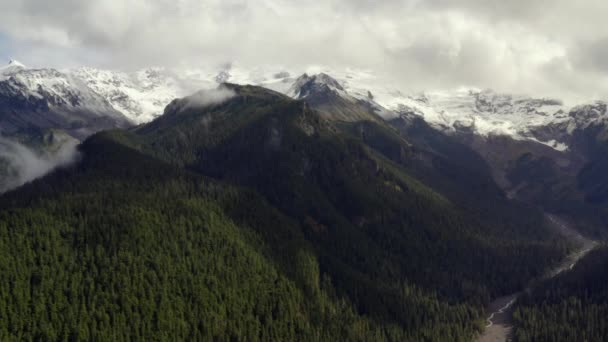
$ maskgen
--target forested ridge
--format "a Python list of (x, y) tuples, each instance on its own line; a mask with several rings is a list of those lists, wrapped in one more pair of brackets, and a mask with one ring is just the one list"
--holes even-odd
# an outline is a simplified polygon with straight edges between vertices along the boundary
[(571, 270), (543, 283), (531, 292), (520, 298), (516, 310), (513, 315), (515, 324), (515, 336), (517, 341), (606, 341), (608, 336), (608, 248), (604, 245), (593, 250)]
[(304, 104), (255, 87), (241, 87), (235, 100), (203, 109), (181, 108), (178, 101), (160, 119), (131, 131), (114, 131), (95, 134), (80, 146), (81, 160), (0, 197), (0, 279), (0, 326), (0, 340), (319, 340), (468, 341), (483, 327), (483, 307), (492, 297), (516, 291), (561, 258), (571, 247), (557, 237), (541, 238), (547, 231), (541, 214), (516, 217), (505, 209), (500, 224), (469, 208), (470, 200), (457, 201), (459, 188), (450, 184), (432, 189), (433, 181), (419, 177), (409, 165), (415, 160), (393, 158), (386, 150), (323, 120), (319, 115)]
[(61, 170), (2, 198), (1, 243), (2, 278), (9, 280), (1, 284), (0, 334), (2, 339), (83, 340), (93, 339), (112, 340), (236, 339), (241, 340), (330, 340), (340, 338), (359, 340), (416, 340), (446, 336), (464, 340), (471, 331), (475, 310), (465, 305), (442, 303), (433, 294), (406, 283), (400, 287), (411, 321), (405, 326), (380, 322), (358, 315), (348, 300), (337, 295), (328, 275), (321, 275), (314, 251), (297, 230), (298, 224), (264, 203), (260, 197), (163, 164), (100, 138), (88, 141), (83, 148), (84, 159), (77, 167)]

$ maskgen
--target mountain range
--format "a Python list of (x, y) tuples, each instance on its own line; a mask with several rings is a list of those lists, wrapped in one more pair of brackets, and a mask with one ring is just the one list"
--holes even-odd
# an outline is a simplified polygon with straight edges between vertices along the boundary
[(306, 98), (310, 87), (324, 87), (350, 101), (361, 101), (371, 106), (378, 115), (387, 120), (404, 115), (419, 116), (435, 128), (449, 132), (472, 132), (481, 136), (506, 136), (519, 140), (526, 140), (541, 143), (560, 151), (569, 150), (571, 142), (570, 138), (574, 131), (605, 124), (608, 119), (605, 102), (599, 101), (591, 103), (566, 106), (561, 100), (496, 93), (490, 90), (466, 89), (408, 94), (367, 72), (350, 70), (338, 71), (318, 67), (313, 69), (322, 71), (310, 76), (293, 74), (281, 68), (247, 70), (230, 65), (223, 68), (203, 70), (188, 69), (176, 71), (163, 68), (151, 68), (133, 72), (119, 72), (86, 67), (61, 71), (50, 69), (31, 69), (16, 61), (11, 61), (8, 66), (0, 68), (0, 80), (13, 83), (4, 86), (19, 91), (22, 96), (37, 98), (46, 97), (49, 105), (87, 106), (81, 109), (108, 113), (119, 112), (134, 123), (148, 122), (162, 114), (164, 108), (171, 100), (188, 95), (199, 89), (212, 88), (223, 82), (257, 85), (280, 92), (294, 98)]
[(230, 65), (223, 68), (170, 70), (165, 68), (150, 68), (132, 72), (121, 72), (84, 67), (60, 71), (52, 69), (31, 69), (16, 61), (11, 61), (7, 66), (0, 68), (1, 80), (18, 82), (11, 87), (20, 89), (23, 94), (44, 96), (45, 92), (51, 103), (58, 101), (75, 105), (76, 100), (100, 111), (110, 112), (108, 104), (135, 123), (147, 122), (162, 114), (164, 107), (173, 99), (185, 96), (199, 89), (210, 88), (222, 82), (257, 85), (280, 92), (295, 98), (303, 98), (308, 95), (301, 88), (313, 84), (326, 87), (346, 98), (368, 102), (375, 107), (375, 111), (385, 119), (406, 114), (418, 115), (435, 127), (449, 131), (469, 130), (481, 135), (506, 135), (517, 139), (538, 141), (561, 151), (568, 149), (568, 142), (565, 136), (548, 137), (541, 131), (548, 126), (559, 126), (564, 135), (587, 126), (605, 123), (608, 118), (603, 101), (567, 106), (560, 100), (496, 93), (490, 90), (466, 89), (409, 94), (368, 72), (352, 70), (339, 71), (318, 67), (311, 69), (321, 71), (310, 76), (291, 73), (282, 68), (249, 70)]
[[(558, 217), (594, 239), (608, 235), (608, 182), (606, 104), (599, 102), (568, 107), (560, 101), (474, 90), (405, 95), (366, 72), (319, 70), (298, 75), (284, 70), (245, 70), (232, 66), (212, 71), (189, 70), (179, 73), (157, 68), (131, 73), (82, 68), (74, 70), (30, 69), (15, 61), (0, 70), (0, 160), (1, 180), (32, 165), (12, 166), (24, 150), (45, 160), (63, 157), (28, 179), (22, 178), (0, 197), (0, 278), (10, 280), (0, 283), (0, 338), (54, 340), (330, 340), (470, 341), (485, 327), (484, 309), (492, 299), (522, 291), (578, 247), (550, 218)], [(69, 143), (71, 154), (61, 148)]]
[[(0, 197), (0, 276), (14, 279), (18, 286), (0, 283), (0, 331), (9, 336), (37, 336), (46, 340), (68, 335), (75, 339), (150, 339), (164, 334), (170, 339), (301, 340), (468, 340), (480, 332), (484, 306), (492, 298), (516, 291), (567, 253), (574, 246), (553, 230), (538, 208), (509, 200), (493, 180), (488, 166), (464, 145), (454, 146), (449, 136), (435, 145), (458, 153), (445, 155), (425, 148), (379, 117), (368, 103), (349, 101), (313, 80), (305, 80), (304, 101), (265, 88), (228, 83), (171, 102), (156, 120), (127, 129), (107, 130), (90, 136), (78, 147), (79, 159)], [(15, 318), (32, 316), (32, 326)], [(26, 303), (38, 303), (31, 310)]]
[[(370, 73), (356, 70), (334, 71), (322, 67), (310, 68), (317, 73), (299, 75), (282, 68), (259, 68), (248, 70), (231, 64), (220, 68), (171, 70), (163, 68), (151, 68), (133, 72), (117, 72), (92, 68), (82, 68), (60, 71), (52, 69), (31, 69), (14, 60), (0, 70), (0, 83), (2, 107), (1, 127), (4, 135), (20, 136), (20, 132), (43, 132), (36, 135), (43, 136), (50, 129), (60, 130), (79, 140), (99, 130), (149, 122), (161, 115), (172, 100), (192, 93), (198, 89), (211, 89), (224, 82), (256, 85), (279, 92), (295, 99), (304, 99), (328, 119), (346, 122), (366, 120), (385, 122), (397, 127), (406, 135), (414, 135), (422, 121), (431, 131), (441, 133), (469, 147), (482, 157), (489, 166), (494, 179), (508, 195), (557, 211), (597, 211), (597, 204), (607, 201), (608, 186), (599, 180), (599, 186), (587, 179), (597, 178), (607, 167), (603, 157), (606, 150), (608, 115), (606, 103), (601, 101), (567, 106), (560, 100), (498, 93), (488, 90), (466, 89), (451, 91), (406, 94)], [(601, 209), (589, 226), (605, 225), (606, 214)], [(21, 135), (20, 142), (32, 140)]]

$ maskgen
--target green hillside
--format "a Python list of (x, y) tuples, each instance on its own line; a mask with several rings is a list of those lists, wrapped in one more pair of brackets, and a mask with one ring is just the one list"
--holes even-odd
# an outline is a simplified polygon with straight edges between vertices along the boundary
[(591, 252), (574, 267), (574, 269), (542, 284), (532, 292), (521, 298), (514, 314), (515, 324), (515, 336), (517, 341), (605, 341), (608, 337), (608, 289), (606, 285), (608, 281), (608, 248), (604, 246)]
[[(323, 340), (468, 341), (482, 327), (483, 305), (496, 296), (516, 291), (566, 254), (569, 245), (549, 233), (539, 213), (515, 219), (506, 203), (504, 217), (512, 219), (499, 223), (471, 207), (474, 202), (455, 184), (463, 178), (460, 174), (439, 183), (440, 171), (418, 165), (416, 148), (385, 125), (373, 129), (386, 137), (367, 141), (339, 122), (329, 121), (305, 103), (256, 87), (228, 85), (237, 95), (226, 102), (200, 108), (185, 99), (174, 101), (160, 118), (133, 131), (114, 131), (97, 134), (81, 144), (82, 161), (0, 197), (0, 277), (9, 280), (0, 284), (0, 339), (27, 340)], [(494, 191), (479, 191), (480, 201)], [(397, 148), (403, 160), (388, 152)], [(434, 171), (425, 179), (422, 170)]]

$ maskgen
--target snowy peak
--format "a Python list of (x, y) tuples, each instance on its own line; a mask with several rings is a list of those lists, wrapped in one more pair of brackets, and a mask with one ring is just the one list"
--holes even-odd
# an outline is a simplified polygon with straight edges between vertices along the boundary
[(221, 68), (197, 69), (182, 69), (148, 68), (136, 71), (123, 72), (84, 67), (70, 71), (74, 76), (83, 80), (89, 87), (102, 96), (117, 110), (138, 124), (151, 121), (162, 114), (165, 108), (172, 100), (188, 96), (202, 89), (211, 89), (222, 83), (229, 82), (237, 84), (250, 84), (259, 85), (283, 93), (290, 87), (293, 82), (288, 73), (277, 73), (275, 68), (272, 74), (230, 66), (222, 66)]
[(8, 66), (24, 68), (26, 68), (26, 66), (18, 61), (13, 59), (9, 61)]
[[(162, 114), (165, 108), (173, 99), (185, 97), (201, 89), (211, 89), (224, 82), (258, 85), (285, 94), (296, 99), (306, 99), (311, 105), (325, 106), (332, 111), (347, 107), (362, 109), (388, 120), (400, 117), (420, 117), (433, 127), (451, 134), (470, 133), (482, 136), (501, 135), (509, 136), (515, 139), (536, 141), (558, 149), (567, 149), (568, 136), (577, 129), (587, 127), (591, 124), (608, 122), (605, 102), (599, 102), (570, 108), (557, 99), (515, 95), (471, 88), (464, 88), (446, 91), (433, 91), (415, 94), (406, 92), (370, 71), (353, 69), (335, 70), (318, 66), (308, 68), (305, 73), (274, 66), (263, 66), (248, 68), (233, 63), (227, 66), (181, 69), (149, 68), (133, 72), (123, 72), (86, 68), (82, 68), (62, 73), (52, 69), (28, 69), (18, 62), (14, 61), (0, 69), (0, 81), (8, 81), (11, 85), (10, 89), (22, 90), (33, 97), (49, 99), (49, 104), (81, 106), (87, 103), (96, 103), (96, 107), (117, 111), (137, 123), (148, 122)], [(360, 118), (349, 114), (339, 117)]]
[(523, 114), (535, 114), (544, 115), (563, 108), (563, 102), (557, 99), (539, 98), (534, 98), (522, 96), (516, 96), (509, 94), (502, 94), (496, 93), (491, 90), (486, 90), (479, 92), (471, 92), (471, 96), (475, 98), (475, 109), (481, 113), (507, 114), (515, 112)]
[(17, 62), (13, 62), (1, 70), (0, 83), (0, 101), (2, 112), (0, 116), (0, 126), (3, 132), (9, 135), (34, 128), (43, 130), (50, 129), (60, 129), (75, 138), (82, 139), (95, 132), (105, 129), (127, 127), (133, 124), (126, 117), (121, 114), (102, 96), (87, 86), (84, 81), (70, 73), (61, 72), (55, 69), (30, 69)]
[(0, 125), (6, 132), (18, 130), (24, 125), (43, 128), (55, 128), (66, 129), (75, 136), (83, 137), (101, 128), (107, 128), (124, 127), (130, 124), (129, 120), (118, 112), (114, 108), (105, 98), (91, 89), (79, 78), (69, 73), (61, 72), (55, 69), (33, 69), (25, 68), (19, 63), (14, 61), (3, 69), (0, 79), (0, 101), (7, 110), (5, 117), (0, 118)]
[(99, 113), (107, 112), (112, 114), (114, 111), (111, 105), (102, 97), (87, 87), (80, 79), (53, 69), (25, 69), (15, 63), (9, 66), (10, 72), (10, 78), (6, 78), (0, 81), (4, 82), (7, 86), (3, 88), (3, 95), (7, 96), (10, 95), (45, 103), (49, 107), (65, 107), (70, 108), (85, 107)]
[(504, 135), (523, 140), (536, 140), (534, 133), (538, 127), (543, 127), (556, 122), (563, 122), (568, 120), (568, 110), (561, 101), (553, 99), (539, 98), (498, 93), (490, 90), (460, 89), (449, 92), (429, 92), (415, 96), (403, 96), (393, 101), (391, 109), (398, 113), (407, 113), (421, 116), (426, 122), (439, 129), (450, 132), (471, 132), (481, 136), (498, 135)]
[(576, 106), (572, 108), (568, 114), (572, 121), (569, 130), (571, 131), (574, 127), (584, 129), (593, 126), (608, 123), (608, 103), (601, 101), (596, 101), (595, 103)]
[(597, 101), (596, 103), (590, 104), (575, 106), (569, 114), (573, 118), (577, 120), (585, 122), (589, 122), (600, 118), (604, 118), (607, 113), (607, 106), (606, 102), (601, 101)]
[(295, 98), (301, 99), (309, 97), (313, 95), (331, 92), (344, 95), (345, 91), (342, 85), (335, 79), (325, 73), (321, 73), (311, 76), (306, 73), (297, 78), (293, 85), (288, 92), (289, 95)]
[(348, 122), (363, 121), (381, 121), (387, 110), (374, 101), (374, 97), (371, 91), (367, 90), (359, 92), (351, 92), (347, 90), (348, 84), (347, 80), (338, 80), (326, 73), (322, 72), (311, 76), (304, 74), (296, 79), (293, 84), (286, 93), (287, 95), (297, 99), (303, 99), (316, 109), (320, 111), (327, 119), (331, 120)]
[(0, 80), (7, 77), (11, 76), (20, 71), (26, 69), (25, 65), (15, 60), (10, 60), (8, 64), (4, 66), (0, 67)]
[[(133, 72), (120, 72), (84, 67), (72, 71), (73, 75), (84, 81), (86, 85), (105, 98), (113, 107), (136, 123), (149, 122), (163, 113), (165, 107), (174, 99), (188, 95), (196, 89), (208, 87), (207, 83), (200, 85), (194, 80), (190, 82), (163, 68), (149, 68)], [(211, 77), (208, 75), (196, 75), (201, 78)]]

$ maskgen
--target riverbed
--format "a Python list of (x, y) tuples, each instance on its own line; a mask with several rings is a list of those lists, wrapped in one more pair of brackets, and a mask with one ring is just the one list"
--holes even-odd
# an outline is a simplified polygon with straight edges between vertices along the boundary
[[(498, 298), (489, 304), (486, 310), (488, 314), (484, 331), (476, 340), (478, 342), (494, 342), (511, 341), (513, 326), (512, 318), (513, 306), (520, 295), (523, 291)], [(559, 265), (548, 271), (544, 278), (549, 279), (565, 271), (572, 269), (580, 259), (596, 246), (597, 242), (586, 238), (572, 228), (564, 221), (555, 215), (550, 214), (546, 214), (547, 219), (558, 232), (568, 238), (576, 242), (579, 246), (577, 250), (571, 254), (563, 261)]]

